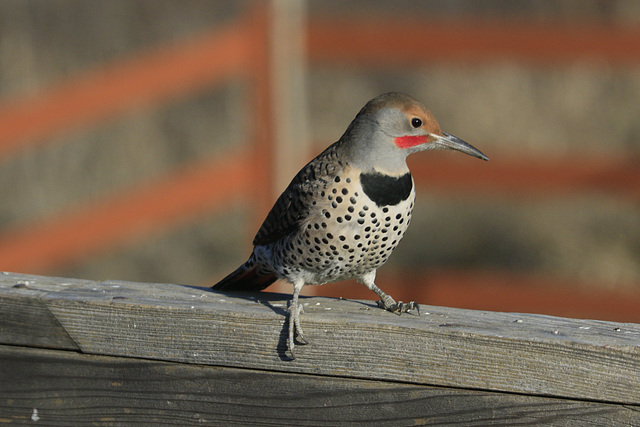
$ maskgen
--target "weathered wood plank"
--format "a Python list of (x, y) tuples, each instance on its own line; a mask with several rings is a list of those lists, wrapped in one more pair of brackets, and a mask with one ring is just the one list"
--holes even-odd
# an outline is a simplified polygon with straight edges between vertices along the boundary
[[(488, 312), (424, 306), (422, 316), (405, 315), (399, 316), (378, 309), (371, 301), (350, 301), (325, 298), (302, 298), (306, 309), (301, 319), (311, 345), (297, 347), (297, 358), (292, 361), (285, 356), (285, 313), (288, 296), (264, 293), (240, 296), (225, 295), (187, 286), (122, 282), (84, 282), (80, 285), (68, 286), (38, 296), (84, 353), (122, 356), (277, 371), (372, 379), (593, 400), (640, 405), (640, 325), (560, 318), (538, 315)], [(0, 293), (17, 280), (30, 280), (29, 290), (39, 290), (39, 278), (35, 276), (0, 275)]]
[(49, 425), (134, 423), (147, 425), (196, 423), (254, 425), (294, 424), (299, 425), (403, 425), (429, 424), (472, 425), (527, 423), (537, 425), (593, 425), (624, 426), (640, 424), (640, 412), (624, 405), (607, 404), (571, 400), (378, 381), (352, 379), (173, 363), (127, 358), (84, 355), (72, 352), (0, 346), (0, 422), (25, 422), (34, 420)]

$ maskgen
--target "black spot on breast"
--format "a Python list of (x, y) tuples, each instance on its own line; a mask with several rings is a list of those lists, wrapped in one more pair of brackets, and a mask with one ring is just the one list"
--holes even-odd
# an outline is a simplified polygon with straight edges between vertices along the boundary
[(413, 187), (413, 183), (410, 173), (404, 175), (399, 177), (394, 177), (378, 173), (361, 173), (360, 178), (362, 187), (366, 195), (379, 206), (396, 205), (402, 201), (406, 200), (409, 196)]

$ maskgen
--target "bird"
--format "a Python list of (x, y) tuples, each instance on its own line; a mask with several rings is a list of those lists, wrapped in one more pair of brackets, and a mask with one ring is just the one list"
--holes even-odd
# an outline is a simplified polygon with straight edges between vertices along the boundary
[(456, 136), (443, 132), (433, 114), (417, 99), (399, 92), (388, 92), (371, 99), (358, 113), (339, 140), (331, 145), (302, 168), (278, 198), (254, 238), (252, 252), (247, 261), (212, 287), (216, 291), (261, 291), (280, 278), (293, 285), (293, 293), (287, 310), (288, 330), (287, 348), (291, 359), (295, 358), (294, 349), (296, 344), (308, 344), (301, 327), (300, 314), (304, 312), (299, 300), (300, 291), (306, 285), (319, 285), (354, 278), (379, 296), (378, 307), (399, 314), (415, 310), (419, 316), (419, 305), (414, 302), (397, 302), (375, 284), (376, 270), (385, 263), (404, 235), (410, 223), (415, 199), (415, 185), (405, 159), (411, 154), (429, 150), (454, 150), (487, 161), (488, 157), (476, 148)]

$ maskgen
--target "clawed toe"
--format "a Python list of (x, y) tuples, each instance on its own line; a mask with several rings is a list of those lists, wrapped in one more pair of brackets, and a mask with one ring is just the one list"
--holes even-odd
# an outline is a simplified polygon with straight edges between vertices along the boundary
[(400, 301), (399, 303), (401, 306), (401, 310), (402, 312), (406, 312), (415, 310), (417, 315), (419, 316), (420, 314), (420, 309), (419, 304), (413, 301), (410, 302), (405, 304)]
[(379, 300), (377, 303), (379, 307), (383, 308), (391, 312), (395, 313), (399, 315), (403, 313), (415, 310), (418, 316), (420, 313), (419, 304), (412, 301), (408, 303), (405, 303), (401, 301), (390, 303), (392, 304), (385, 304), (384, 300)]
[(303, 333), (297, 333), (296, 338), (295, 336), (296, 344), (301, 345), (305, 345), (309, 344), (309, 341), (301, 334)]

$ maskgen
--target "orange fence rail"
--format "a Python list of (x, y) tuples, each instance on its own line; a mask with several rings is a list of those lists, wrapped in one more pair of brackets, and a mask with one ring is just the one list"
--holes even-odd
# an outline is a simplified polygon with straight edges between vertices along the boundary
[[(266, 205), (265, 195), (270, 127), (268, 83), (264, 76), (267, 66), (263, 43), (257, 42), (265, 39), (265, 19), (261, 8), (246, 15), (242, 20), (214, 30), (197, 38), (89, 72), (84, 76), (45, 92), (38, 97), (6, 103), (0, 110), (0, 155), (8, 156), (25, 147), (44, 143), (48, 137), (82, 126), (94, 125), (134, 109), (179, 97), (206, 87), (214, 87), (234, 78), (245, 77), (253, 87), (254, 123), (256, 128), (251, 136), (254, 149), (226, 154), (225, 159), (208, 159), (188, 166), (137, 188), (127, 189), (104, 200), (78, 207), (55, 218), (47, 218), (15, 230), (6, 230), (0, 234), (0, 269), (19, 272), (44, 272), (76, 262), (138, 237), (170, 228), (196, 215), (223, 209), (230, 200), (254, 195), (254, 202)], [(257, 190), (249, 181), (263, 183), (262, 188)]]
[[(625, 322), (640, 323), (640, 295), (636, 292), (616, 292), (606, 289), (595, 288), (577, 280), (567, 280), (541, 275), (535, 275), (502, 271), (485, 271), (474, 269), (467, 272), (449, 268), (435, 268), (425, 272), (391, 272), (381, 271), (377, 279), (383, 290), (389, 291), (396, 300), (409, 301), (414, 300), (432, 305), (494, 311), (525, 312), (579, 318), (585, 317)], [(314, 288), (313, 295), (349, 298), (354, 299), (373, 299), (376, 295), (354, 280), (353, 283), (328, 284)]]
[(417, 182), (424, 182), (421, 188), (428, 188), (432, 192), (449, 191), (469, 192), (507, 196), (559, 196), (578, 193), (592, 192), (606, 194), (631, 200), (640, 200), (640, 158), (607, 156), (574, 156), (570, 158), (547, 159), (533, 158), (508, 158), (492, 157), (490, 167), (478, 162), (463, 162), (459, 159), (445, 159), (439, 156), (426, 157), (414, 162), (410, 159), (412, 175)]
[(5, 156), (31, 145), (46, 142), (46, 138), (78, 127), (95, 125), (129, 111), (197, 91), (207, 86), (215, 86), (238, 74), (242, 75), (248, 70), (253, 50), (251, 33), (243, 22), (216, 29), (198, 39), (188, 41), (172, 46), (166, 46), (148, 54), (138, 56), (91, 71), (82, 76), (76, 76), (71, 82), (63, 83), (36, 96), (24, 99), (6, 100), (0, 108), (0, 156)]
[(593, 23), (579, 26), (509, 22), (441, 22), (437, 19), (401, 19), (390, 17), (365, 17), (314, 19), (309, 24), (308, 51), (310, 59), (315, 63), (324, 64), (334, 62), (344, 63), (371, 64), (377, 67), (404, 64), (421, 64), (445, 61), (488, 62), (498, 59), (507, 59), (532, 64), (556, 63), (567, 64), (582, 60), (588, 60), (621, 65), (640, 62), (640, 29), (631, 26), (622, 28)]
[[(68, 265), (127, 241), (132, 241), (169, 228), (196, 215), (223, 209), (239, 197), (245, 197), (252, 192), (252, 181), (255, 181), (253, 163), (247, 161), (249, 157), (245, 152), (239, 152), (224, 159), (206, 160), (148, 184), (80, 208), (56, 218), (52, 218), (5, 233), (0, 240), (0, 251), (1, 269), (9, 271), (45, 272), (60, 266)], [(223, 187), (216, 184), (225, 181)]]

